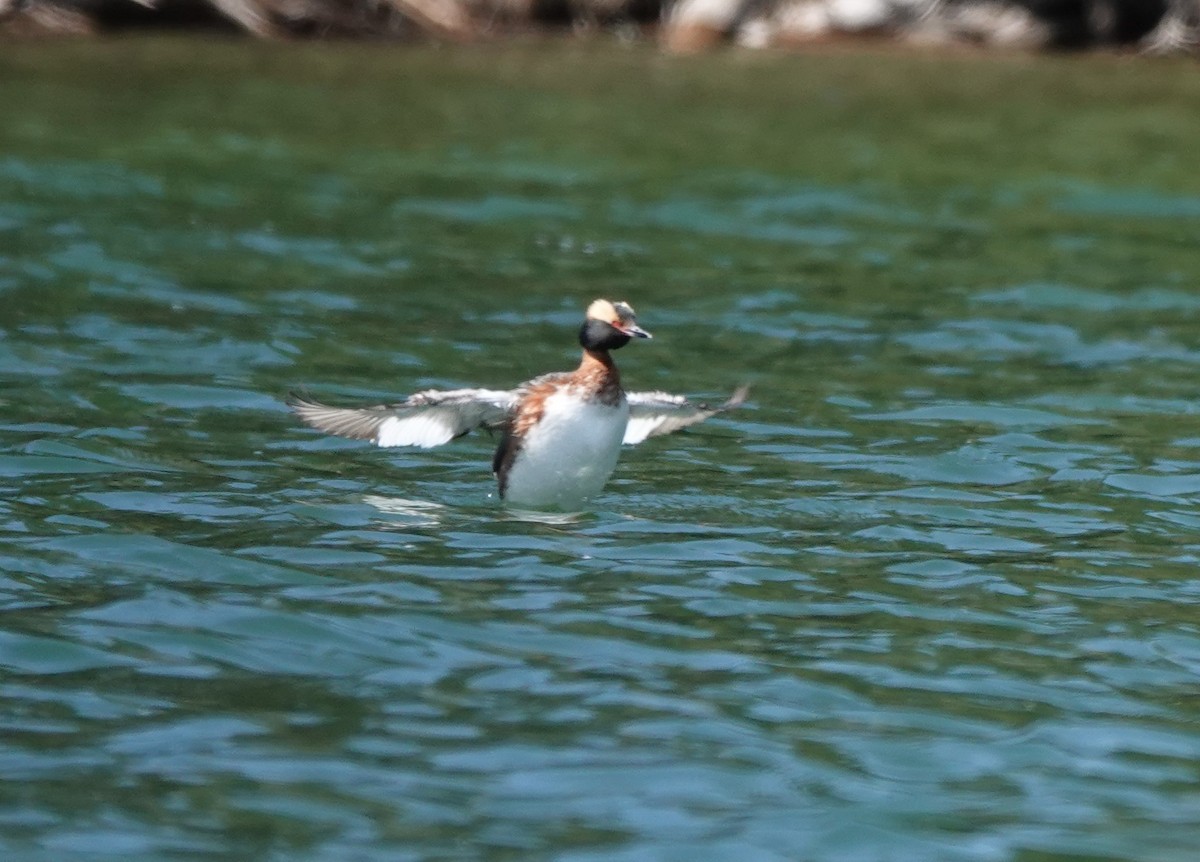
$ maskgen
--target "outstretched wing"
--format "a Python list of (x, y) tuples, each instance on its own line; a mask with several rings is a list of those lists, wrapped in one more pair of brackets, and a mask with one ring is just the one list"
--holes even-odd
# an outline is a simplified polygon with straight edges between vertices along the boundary
[(514, 391), (465, 389), (445, 391), (430, 390), (414, 394), (401, 403), (357, 408), (344, 408), (325, 405), (294, 393), (289, 394), (287, 403), (305, 423), (324, 432), (353, 439), (368, 440), (381, 447), (410, 446), (426, 448), (442, 445), (483, 425), (494, 426), (503, 423), (516, 401), (517, 395)]
[(626, 393), (630, 408), (630, 416), (623, 440), (626, 445), (637, 444), (650, 437), (668, 434), (703, 421), (715, 415), (735, 408), (743, 403), (749, 392), (749, 385), (743, 385), (737, 389), (727, 401), (717, 406), (690, 403), (685, 397), (662, 392), (636, 392)]

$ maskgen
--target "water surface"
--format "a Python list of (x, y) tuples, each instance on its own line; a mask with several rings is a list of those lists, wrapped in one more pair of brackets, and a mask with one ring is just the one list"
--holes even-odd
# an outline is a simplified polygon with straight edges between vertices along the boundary
[[(1192, 860), (1200, 836), (1198, 560), (1200, 318), (1197, 179), (1186, 158), (1198, 136), (1192, 67), (1088, 61), (841, 55), (670, 60), (645, 52), (572, 47), (392, 50), (147, 41), (6, 48), (0, 78), (11, 100), (0, 141), (0, 841), (6, 860), (158, 859), (953, 860)], [(627, 384), (719, 399), (749, 379), (753, 401), (738, 413), (631, 450), (591, 512), (534, 519), (496, 505), (486, 435), (431, 452), (383, 451), (319, 436), (291, 420), (280, 399), (293, 386), (346, 403), (466, 384), (501, 387), (575, 362), (573, 333), (586, 302), (600, 294), (631, 300), (656, 338), (619, 354)]]

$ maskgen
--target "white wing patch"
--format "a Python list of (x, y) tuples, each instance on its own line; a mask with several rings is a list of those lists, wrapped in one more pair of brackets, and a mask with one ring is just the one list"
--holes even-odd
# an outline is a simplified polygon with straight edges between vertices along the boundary
[(454, 417), (431, 412), (402, 417), (394, 415), (389, 416), (380, 423), (374, 443), (381, 447), (412, 446), (423, 448), (429, 448), (447, 443), (456, 436), (457, 423), (453, 422)]
[(740, 406), (749, 393), (749, 386), (743, 385), (737, 389), (727, 401), (717, 406), (690, 403), (685, 397), (663, 392), (638, 392), (626, 393), (630, 408), (630, 416), (623, 439), (624, 445), (634, 445), (651, 437), (664, 435), (704, 421), (713, 416)]

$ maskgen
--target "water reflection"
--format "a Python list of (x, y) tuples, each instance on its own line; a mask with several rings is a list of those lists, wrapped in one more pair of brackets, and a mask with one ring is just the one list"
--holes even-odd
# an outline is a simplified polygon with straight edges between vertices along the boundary
[(421, 526), (430, 527), (439, 525), (442, 521), (447, 507), (434, 502), (369, 494), (363, 497), (363, 501), (389, 516), (389, 521), (412, 526)]

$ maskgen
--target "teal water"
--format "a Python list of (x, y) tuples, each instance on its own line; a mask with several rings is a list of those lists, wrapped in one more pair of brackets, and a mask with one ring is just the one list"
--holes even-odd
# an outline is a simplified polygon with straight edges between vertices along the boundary
[[(150, 42), (15, 48), (0, 61), (0, 80), (14, 97), (0, 142), (0, 857), (17, 860), (865, 860), (1193, 860), (1200, 837), (1199, 548), (1200, 188), (1185, 155), (1197, 136), (1180, 67), (871, 56), (680, 60), (571, 48), (372, 50)], [(631, 449), (591, 512), (534, 520), (496, 506), (485, 435), (430, 452), (384, 451), (320, 436), (291, 420), (280, 400), (292, 386), (347, 403), (460, 384), (503, 386), (574, 362), (573, 332), (585, 302), (601, 294), (630, 300), (656, 338), (619, 354), (627, 384), (717, 399), (750, 380), (750, 405), (701, 427)]]

